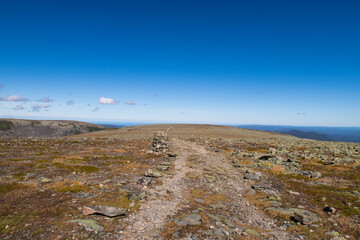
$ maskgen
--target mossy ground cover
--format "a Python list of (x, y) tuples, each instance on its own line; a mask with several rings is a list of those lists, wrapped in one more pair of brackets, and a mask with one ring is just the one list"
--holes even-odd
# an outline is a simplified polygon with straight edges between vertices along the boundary
[[(128, 194), (135, 191), (139, 188), (135, 181), (142, 176), (147, 167), (154, 167), (164, 160), (164, 156), (145, 152), (150, 149), (151, 142), (147, 140), (120, 140), (94, 139), (42, 138), (24, 139), (9, 138), (0, 140), (1, 153), (0, 184), (0, 238), (7, 237), (14, 239), (24, 238), (41, 239), (54, 239), (59, 236), (63, 239), (73, 238), (71, 231), (75, 228), (77, 224), (68, 224), (69, 220), (77, 218), (97, 219), (109, 232), (117, 230), (121, 225), (117, 218), (107, 221), (98, 216), (82, 216), (82, 207), (88, 204), (96, 204), (127, 208), (130, 212), (137, 211), (144, 200), (140, 201), (129, 200)], [(94, 235), (81, 228), (76, 229), (81, 232), (76, 238), (85, 239)], [(160, 180), (155, 184), (161, 184)]]

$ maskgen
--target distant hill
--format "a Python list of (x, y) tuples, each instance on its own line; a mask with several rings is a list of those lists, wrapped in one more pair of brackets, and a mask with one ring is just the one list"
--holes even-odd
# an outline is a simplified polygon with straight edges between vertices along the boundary
[(106, 127), (90, 123), (76, 121), (58, 120), (34, 120), (12, 119), (0, 119), (0, 136), (3, 137), (56, 137), (67, 136), (77, 134), (85, 133), (107, 129)]
[(316, 140), (326, 141), (330, 141), (330, 140), (327, 135), (318, 133), (316, 132), (311, 131), (311, 132), (296, 130), (289, 130), (291, 131), (282, 132), (282, 133), (294, 136), (301, 138), (311, 139)]
[(78, 135), (73, 137), (90, 137), (113, 138), (135, 139), (142, 138), (149, 138), (153, 137), (154, 133), (159, 131), (166, 132), (172, 137), (189, 138), (203, 138), (236, 139), (242, 138), (247, 139), (247, 138), (260, 139), (294, 139), (294, 137), (282, 134), (270, 132), (258, 131), (227, 126), (203, 124), (153, 124), (149, 125), (143, 125), (131, 126), (108, 130), (104, 131), (100, 131)]

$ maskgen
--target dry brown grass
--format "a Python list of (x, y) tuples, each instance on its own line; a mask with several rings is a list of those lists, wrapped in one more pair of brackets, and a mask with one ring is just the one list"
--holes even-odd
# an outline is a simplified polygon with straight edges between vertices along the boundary
[(269, 171), (271, 173), (276, 175), (284, 173), (286, 170), (284, 166), (278, 165), (273, 165)]
[(261, 209), (263, 209), (267, 207), (269, 207), (269, 201), (264, 201), (264, 200), (267, 196), (267, 194), (262, 192), (256, 192), (256, 194), (246, 194), (245, 196), (246, 200), (247, 200), (256, 206)]
[(83, 191), (87, 191), (90, 190), (90, 186), (85, 185), (82, 183), (78, 181), (74, 181), (64, 180), (66, 181), (56, 183), (51, 187), (55, 190), (61, 192), (71, 192), (75, 193)]

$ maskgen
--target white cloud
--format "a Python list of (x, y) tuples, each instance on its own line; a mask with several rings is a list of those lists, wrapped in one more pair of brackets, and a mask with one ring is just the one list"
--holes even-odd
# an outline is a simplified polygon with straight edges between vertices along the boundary
[(94, 112), (95, 112), (99, 110), (99, 108), (95, 108), (91, 111)]
[(13, 109), (16, 110), (24, 110), (24, 109), (23, 105), (18, 105)]
[(70, 100), (65, 104), (68, 105), (73, 105), (74, 103), (74, 101)]
[(129, 100), (125, 102), (125, 104), (130, 105), (136, 105), (136, 103), (130, 100)]
[(34, 112), (38, 112), (42, 109), (45, 109), (45, 111), (48, 111), (48, 108), (52, 105), (45, 105), (39, 104), (37, 105), (33, 105), (32, 107), (32, 111)]
[(8, 101), (15, 102), (24, 101), (28, 101), (28, 99), (26, 98), (24, 98), (18, 95), (7, 95), (7, 96), (3, 98), (4, 97), (0, 97), (0, 101)]
[(50, 96), (46, 96), (41, 99), (37, 101), (42, 102), (44, 102), (45, 103), (54, 101), (48, 97)]
[(99, 103), (104, 104), (110, 104), (108, 105), (116, 104), (117, 102), (116, 100), (112, 98), (100, 97), (99, 99)]

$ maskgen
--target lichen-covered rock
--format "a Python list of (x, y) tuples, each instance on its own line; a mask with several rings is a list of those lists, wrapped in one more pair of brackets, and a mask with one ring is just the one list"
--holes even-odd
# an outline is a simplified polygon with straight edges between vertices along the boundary
[(168, 170), (170, 166), (166, 165), (158, 165), (157, 168), (158, 170), (163, 171), (167, 171)]
[(48, 178), (44, 177), (40, 177), (39, 181), (40, 179), (40, 182), (45, 183), (51, 182), (52, 180)]
[(157, 178), (162, 176), (162, 174), (154, 170), (150, 169), (149, 169), (145, 171), (145, 175), (146, 177), (150, 177)]
[(276, 195), (270, 195), (266, 197), (268, 198), (267, 199), (270, 201), (281, 201), (281, 197)]
[(136, 192), (128, 195), (129, 200), (139, 201), (140, 200), (146, 199), (146, 193), (144, 192)]
[(90, 219), (77, 219), (69, 221), (73, 223), (78, 223), (80, 225), (85, 227), (85, 229), (89, 231), (100, 232), (104, 230), (104, 227), (98, 224), (98, 222), (94, 220)]

